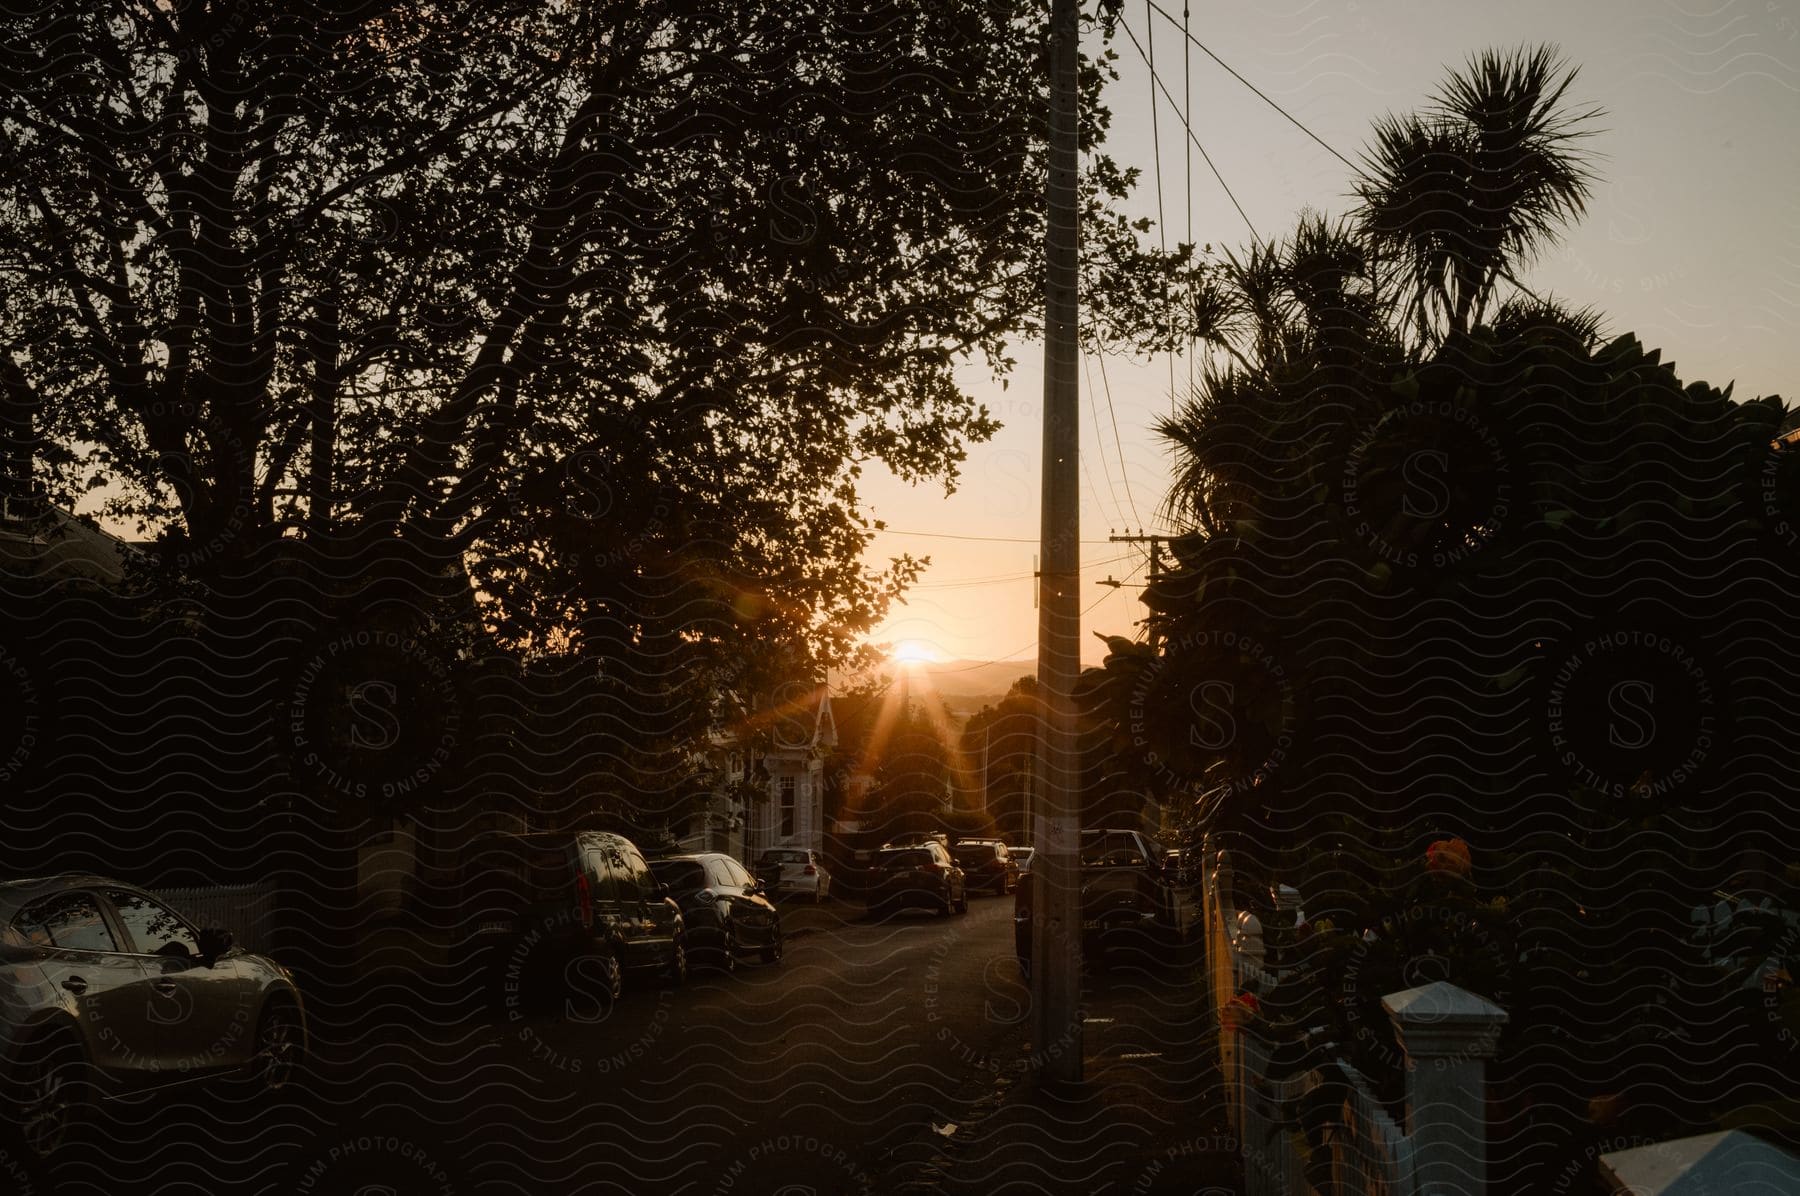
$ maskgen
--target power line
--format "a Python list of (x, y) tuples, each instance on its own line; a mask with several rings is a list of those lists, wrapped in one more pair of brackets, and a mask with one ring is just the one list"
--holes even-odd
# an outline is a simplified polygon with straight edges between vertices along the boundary
[[(1160, 138), (1154, 55), (1154, 37), (1152, 15), (1147, 3), (1146, 12), (1148, 59), (1150, 67), (1150, 99), (1154, 168), (1158, 217), (1159, 248), (1165, 257), (1167, 253), (1163, 179), (1160, 152)], [(1169, 384), (1172, 412), (1175, 404), (1175, 353), (1172, 346), (1167, 355)], [(1162, 299), (1166, 314), (1169, 302), (1166, 274), (1162, 281)]]
[(1121, 478), (1131, 510), (1134, 524), (1141, 524), (1141, 518), (1138, 513), (1131, 490), (1122, 450), (1122, 441), (1120, 435), (1103, 353), (1097, 353), (1103, 387), (1112, 427), (1121, 470)]
[[(1040, 537), (1007, 537), (981, 536), (904, 530), (888, 528), (882, 528), (873, 533), (879, 535), (894, 535), (981, 542), (1036, 544), (1041, 542)], [(1082, 540), (1083, 545), (1105, 545), (1111, 541), (1105, 540)]]
[[(1119, 502), (1117, 492), (1113, 485), (1110, 469), (1104, 450), (1104, 439), (1098, 420), (1098, 407), (1091, 398), (1095, 393), (1090, 365), (1092, 355), (1084, 349), (1081, 354), (1084, 373), (1087, 377), (1090, 415), (1094, 426), (1095, 440), (1112, 500), (1114, 513), (1120, 523), (1124, 521), (1124, 508)], [(1083, 454), (1082, 465), (1089, 479), (1089, 486), (1092, 491), (1091, 472), (1087, 472), (1087, 456)]]
[[(1354, 171), (1359, 171), (1358, 167), (1234, 69), (1188, 31), (1184, 8), (1183, 35), (1186, 40), (1202, 50), (1211, 59), (1323, 148)], [(1147, 4), (1172, 24), (1175, 18), (1153, 0), (1147, 0)]]
[[(1184, 128), (1189, 138), (1202, 157), (1250, 231), (1254, 241), (1261, 243), (1262, 239), (1255, 229), (1247, 214), (1189, 124), (1184, 121)], [(1121, 20), (1118, 26), (1124, 30), (1149, 69), (1154, 86), (1162, 90), (1165, 96), (1169, 96), (1172, 108), (1175, 102), (1151, 64), (1141, 44), (1125, 22)]]
[[(1038, 575), (1031, 572), (916, 582), (906, 587), (907, 592), (930, 588), (961, 588), (1013, 582), (1032, 579)], [(1108, 568), (1137, 558), (1138, 554), (1128, 553), (1108, 560), (1083, 563), (1083, 570)]]
[[(1182, 120), (1184, 127), (1191, 128), (1191, 36), (1189, 32), (1189, 6), (1184, 0), (1183, 15), (1183, 71), (1184, 99)], [(1184, 194), (1186, 221), (1185, 226), (1185, 241), (1191, 249), (1194, 244), (1193, 227), (1193, 195), (1191, 162), (1193, 146), (1184, 140)], [(1194, 338), (1190, 336), (1184, 356), (1188, 375), (1188, 395), (1192, 395), (1194, 388), (1193, 358)], [(1171, 394), (1171, 415), (1175, 413), (1176, 402)]]

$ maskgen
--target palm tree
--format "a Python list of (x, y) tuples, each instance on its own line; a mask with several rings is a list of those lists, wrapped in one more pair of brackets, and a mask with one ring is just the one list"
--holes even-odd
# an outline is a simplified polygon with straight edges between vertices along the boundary
[(1174, 453), (1176, 476), (1165, 508), (1176, 522), (1216, 536), (1242, 520), (1269, 516), (1259, 497), (1281, 489), (1278, 481), (1310, 459), (1303, 446), (1317, 435), (1320, 403), (1357, 378), (1385, 375), (1404, 353), (1390, 326), (1389, 296), (1381, 293), (1355, 226), (1305, 211), (1286, 239), (1254, 244), (1203, 275), (1189, 297), (1189, 321), (1201, 341), (1216, 352), (1187, 400), (1154, 427)]
[(1471, 57), (1464, 71), (1453, 72), (1424, 113), (1385, 117), (1376, 124), (1373, 147), (1365, 154), (1366, 171), (1355, 187), (1361, 203), (1356, 215), (1370, 247), (1390, 271), (1405, 298), (1407, 321), (1423, 343), (1466, 332), (1481, 321), (1499, 280), (1518, 283), (1513, 270), (1556, 241), (1560, 226), (1583, 214), (1592, 178), (1581, 143), (1599, 109), (1568, 110), (1564, 101), (1577, 73), (1549, 46), (1503, 52), (1490, 50)]

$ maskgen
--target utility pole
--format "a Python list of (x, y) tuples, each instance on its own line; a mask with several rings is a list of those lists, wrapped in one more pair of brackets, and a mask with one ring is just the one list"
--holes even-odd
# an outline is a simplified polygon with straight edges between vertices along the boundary
[(1040, 1079), (1060, 1083), (1080, 1082), (1083, 1071), (1079, 882), (1079, 773), (1072, 693), (1079, 668), (1079, 443), (1078, 126), (1078, 0), (1053, 0), (1051, 9), (1050, 102), (1046, 253), (1044, 418), (1042, 476), (1041, 569), (1039, 579), (1038, 677), (1043, 715), (1039, 740), (1042, 786), (1034, 833), (1032, 926), (1033, 1024), (1032, 1057)]
[[(1129, 535), (1109, 534), (1109, 542), (1136, 544), (1143, 543), (1149, 545), (1150, 554), (1148, 580), (1152, 585), (1161, 574), (1161, 549), (1168, 542), (1169, 537), (1157, 534), (1144, 535), (1141, 529), (1137, 535)], [(1147, 619), (1150, 629), (1148, 640), (1152, 648), (1156, 647), (1159, 641), (1154, 620)]]
[(1161, 547), (1168, 542), (1169, 537), (1158, 534), (1144, 535), (1141, 530), (1137, 535), (1110, 534), (1108, 540), (1113, 543), (1148, 544), (1150, 549), (1149, 580), (1153, 582), (1159, 577), (1161, 560)]

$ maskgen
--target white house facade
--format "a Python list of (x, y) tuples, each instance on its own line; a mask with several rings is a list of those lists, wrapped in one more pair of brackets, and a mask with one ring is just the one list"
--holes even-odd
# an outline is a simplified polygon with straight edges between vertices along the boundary
[[(827, 690), (822, 685), (791, 702), (772, 730), (762, 733), (716, 732), (702, 754), (721, 779), (705, 810), (695, 815), (678, 841), (683, 850), (722, 851), (750, 864), (771, 847), (823, 849), (825, 761), (838, 739)], [(739, 797), (747, 791), (746, 780), (755, 785), (748, 802)]]

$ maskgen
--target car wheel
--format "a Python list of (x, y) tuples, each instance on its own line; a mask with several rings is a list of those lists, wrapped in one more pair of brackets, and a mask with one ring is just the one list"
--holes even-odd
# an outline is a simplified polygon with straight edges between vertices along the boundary
[(966, 889), (961, 898), (955, 903), (955, 909), (958, 914), (967, 914), (969, 907), (968, 895)]
[(723, 939), (717, 968), (723, 973), (729, 975), (735, 972), (737, 965), (737, 945), (734, 931), (728, 925), (723, 932)]
[(681, 985), (687, 977), (687, 957), (685, 947), (685, 934), (679, 933), (674, 936), (669, 963), (663, 977), (671, 987)]
[(952, 913), (954, 906), (954, 902), (951, 896), (951, 892), (947, 887), (944, 895), (941, 899), (937, 912), (939, 917), (947, 917)]
[(88, 1119), (92, 1095), (88, 1064), (80, 1044), (70, 1036), (50, 1035), (29, 1046), (23, 1054), (19, 1075), (18, 1133), (26, 1149), (38, 1159), (46, 1159), (69, 1145), (80, 1133)]
[(761, 959), (766, 964), (776, 964), (780, 962), (783, 956), (783, 941), (780, 929), (776, 926), (769, 946), (763, 948), (761, 952)]
[(602, 966), (606, 989), (604, 996), (609, 1003), (615, 1003), (622, 998), (624, 987), (624, 967), (616, 951), (605, 950), (598, 957)]
[(288, 1000), (276, 999), (266, 1005), (258, 1022), (251, 1075), (257, 1087), (264, 1092), (277, 1092), (293, 1080), (300, 1064), (303, 1050), (304, 1036), (297, 1009)]

